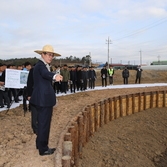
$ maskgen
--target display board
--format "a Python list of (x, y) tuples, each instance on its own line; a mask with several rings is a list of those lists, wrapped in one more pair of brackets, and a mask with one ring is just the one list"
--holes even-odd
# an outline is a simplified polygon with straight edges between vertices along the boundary
[(5, 84), (5, 88), (15, 88), (19, 89), (20, 88), (24, 88), (27, 84), (28, 73), (30, 72), (26, 71), (20, 70), (6, 69)]

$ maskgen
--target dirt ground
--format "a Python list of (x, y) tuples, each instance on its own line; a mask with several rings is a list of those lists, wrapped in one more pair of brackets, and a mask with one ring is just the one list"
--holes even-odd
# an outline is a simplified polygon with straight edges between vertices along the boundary
[[(83, 157), (80, 161), (80, 166), (83, 167), (127, 167), (166, 167), (167, 165), (165, 158), (167, 159), (166, 142), (167, 144), (167, 108), (157, 109), (144, 111), (130, 116), (117, 119), (100, 129), (99, 128), (99, 133), (95, 133), (94, 137), (89, 142), (84, 149)], [(35, 146), (35, 141), (36, 137), (33, 133), (30, 124), (30, 112), (26, 113), (25, 118), (21, 106), (14, 109), (10, 109), (6, 115), (6, 111), (0, 113), (0, 135), (1, 133), (0, 142), (0, 167), (54, 167), (55, 155), (43, 156), (39, 156), (38, 151)], [(154, 90), (162, 90), (167, 89), (167, 87), (148, 87), (146, 88), (141, 88), (117, 89), (93, 91), (89, 91), (58, 97), (57, 96), (58, 102), (54, 109), (52, 120), (49, 144), (50, 147), (56, 147), (61, 133), (69, 121), (87, 105), (101, 100), (110, 97), (127, 94)], [(165, 82), (159, 79), (158, 82)], [(120, 83), (115, 79), (116, 83)], [(163, 79), (167, 76), (164, 75)]]
[(154, 109), (149, 109), (139, 113), (129, 116), (125, 118), (120, 118), (109, 123), (102, 128), (100, 128), (98, 132), (94, 134), (94, 135), (83, 150), (83, 157), (80, 161), (80, 167), (141, 167), (167, 167), (167, 108), (156, 108)]

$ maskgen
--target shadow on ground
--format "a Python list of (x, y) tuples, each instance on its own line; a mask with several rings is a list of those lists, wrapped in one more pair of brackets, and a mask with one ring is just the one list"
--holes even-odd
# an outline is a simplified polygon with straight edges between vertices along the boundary
[(166, 148), (165, 152), (164, 152), (157, 156), (152, 159), (154, 160), (152, 160), (155, 166), (156, 167), (167, 167), (167, 150)]

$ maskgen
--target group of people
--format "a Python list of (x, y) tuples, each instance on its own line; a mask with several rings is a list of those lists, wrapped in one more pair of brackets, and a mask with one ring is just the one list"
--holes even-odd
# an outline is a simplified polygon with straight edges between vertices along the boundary
[[(36, 148), (41, 156), (53, 154), (57, 148), (51, 148), (47, 145), (49, 145), (49, 138), (51, 122), (53, 108), (56, 104), (56, 98), (55, 93), (63, 92), (66, 93), (70, 89), (71, 92), (82, 91), (86, 90), (88, 88), (93, 89), (95, 88), (96, 74), (95, 70), (92, 66), (88, 68), (80, 66), (74, 67), (68, 67), (65, 63), (63, 67), (53, 66), (53, 69), (51, 69), (50, 65), (54, 56), (61, 56), (60, 54), (56, 53), (51, 45), (46, 45), (40, 50), (34, 50), (38, 54), (42, 56), (37, 63), (33, 66), (28, 62), (25, 63), (24, 66), (18, 66), (17, 69), (19, 70), (25, 70), (29, 71), (27, 82), (27, 86), (26, 86), (24, 91), (25, 95), (23, 99), (23, 105), (29, 99), (29, 105), (31, 112), (31, 125), (33, 130), (36, 135)], [(11, 100), (8, 92), (12, 92), (15, 102), (19, 101), (18, 96), (18, 90), (13, 91), (6, 88), (4, 88), (5, 82), (5, 69), (8, 68), (16, 69), (15, 67), (8, 67), (4, 65), (0, 64), (0, 106), (4, 108), (4, 103), (6, 103), (8, 108), (10, 107), (10, 102)], [(101, 70), (102, 86), (107, 86), (107, 77), (109, 77), (109, 84), (112, 85), (113, 83), (114, 70), (111, 65), (108, 70), (105, 65)], [(122, 72), (122, 75), (124, 79), (124, 84), (128, 83), (127, 79), (130, 75), (126, 67)], [(141, 71), (143, 70), (139, 68), (137, 73), (136, 84), (138, 79), (140, 83)]]
[[(114, 68), (111, 66), (110, 65), (108, 69), (107, 70), (106, 66), (103, 66), (102, 70), (101, 68), (101, 73), (102, 87), (107, 86), (107, 78), (109, 78), (109, 85), (113, 85), (114, 72)], [(122, 71), (122, 75), (123, 81), (124, 84), (128, 84), (128, 79), (130, 75), (129, 76), (129, 71), (127, 67), (126, 65)], [(136, 70), (136, 76), (135, 83), (139, 83), (140, 85), (141, 80), (141, 76), (143, 69), (142, 71), (140, 64)]]
[(53, 107), (56, 103), (56, 98), (52, 83), (54, 82), (52, 81), (58, 82), (62, 81), (63, 77), (59, 74), (54, 74), (54, 73), (50, 71), (50, 64), (54, 56), (60, 56), (59, 54), (55, 53), (53, 47), (50, 45), (45, 45), (42, 50), (36, 50), (35, 52), (41, 55), (41, 57), (34, 67), (32, 68), (31, 64), (28, 63), (28, 62), (24, 64), (24, 66), (21, 65), (16, 67), (15, 65), (10, 65), (6, 66), (5, 64), (0, 64), (0, 107), (3, 108), (5, 104), (9, 109), (11, 104), (11, 100), (9, 94), (11, 91), (12, 93), (11, 97), (13, 97), (15, 102), (19, 101), (18, 97), (19, 97), (18, 93), (21, 92), (20, 90), (14, 89), (14, 91), (13, 92), (11, 88), (5, 88), (5, 80), (6, 68), (22, 70), (26, 70), (29, 71), (27, 83), (27, 85), (23, 90), (22, 95), (25, 94), (25, 98), (23, 98), (23, 103), (29, 100), (29, 104), (32, 115), (32, 122), (31, 120), (33, 130), (37, 137), (36, 138), (36, 147), (39, 151), (39, 155), (43, 156), (44, 155), (50, 155), (54, 153), (55, 149), (56, 148), (49, 148), (48, 146), (49, 142), (49, 138), (51, 119), (52, 115)]
[[(16, 103), (20, 101), (19, 96), (22, 95), (23, 97), (23, 107), (24, 111), (27, 111), (28, 106), (31, 113), (31, 124), (34, 134), (36, 134), (36, 147), (39, 151), (39, 155), (43, 156), (44, 155), (49, 155), (54, 153), (55, 148), (48, 148), (49, 141), (49, 137), (51, 121), (52, 114), (53, 108), (56, 104), (56, 98), (55, 93), (63, 92), (66, 93), (70, 89), (71, 93), (75, 93), (77, 91), (83, 91), (88, 88), (93, 89), (95, 88), (96, 72), (92, 66), (88, 68), (80, 66), (74, 67), (68, 67), (65, 63), (63, 67), (50, 66), (51, 63), (54, 56), (60, 56), (60, 54), (56, 53), (51, 45), (46, 45), (40, 50), (34, 51), (42, 56), (37, 63), (32, 66), (30, 62), (25, 62), (24, 65), (14, 66), (16, 65), (10, 65), (0, 64), (0, 107), (3, 108), (5, 104), (9, 109), (12, 102), (12, 97)], [(24, 70), (29, 71), (27, 81), (27, 86), (22, 89), (9, 88), (5, 88), (5, 76), (7, 68), (20, 70)], [(27, 99), (30, 102), (27, 105)]]
[(101, 75), (102, 83), (102, 87), (106, 86), (105, 87), (107, 86), (107, 79), (109, 76), (109, 85), (113, 85), (113, 82), (114, 70), (112, 66), (109, 66), (109, 69), (106, 68), (106, 66), (103, 66), (102, 70), (101, 68)]
[(77, 91), (84, 91), (88, 89), (88, 88), (93, 89), (95, 88), (96, 74), (96, 73), (93, 67), (92, 66), (88, 68), (89, 67), (83, 67), (79, 65), (75, 67), (76, 66), (69, 66), (68, 68), (67, 64), (65, 64), (61, 67), (59, 66), (55, 66), (51, 67), (53, 68), (52, 72), (56, 74), (59, 74), (63, 76), (63, 80), (60, 82), (55, 82), (53, 83), (53, 87), (55, 91), (55, 93), (59, 94), (60, 92), (66, 94), (69, 89), (71, 93), (75, 93)]
[[(52, 66), (51, 70), (50, 65), (54, 56), (60, 56), (60, 54), (56, 53), (51, 45), (46, 45), (40, 50), (34, 51), (42, 56), (36, 64), (29, 72), (27, 83), (27, 100), (28, 98), (32, 116), (32, 127), (35, 134), (37, 135), (36, 140), (36, 147), (39, 151), (39, 155), (43, 156), (44, 155), (50, 155), (55, 152), (56, 148), (51, 148), (47, 145), (49, 145), (49, 137), (51, 121), (52, 116), (53, 108), (56, 104), (56, 98), (55, 93), (63, 92), (66, 93), (70, 89), (71, 93), (75, 93), (77, 89), (77, 91), (83, 91), (88, 88), (95, 89), (96, 73), (93, 67), (88, 67), (90, 68), (80, 66), (74, 67), (75, 66), (69, 67), (64, 63), (63, 67), (57, 66)], [(107, 77), (109, 77), (109, 84), (113, 85), (113, 80), (114, 70), (111, 65), (107, 71), (105, 65), (101, 71), (102, 86), (107, 86)], [(140, 83), (141, 71), (142, 71), (139, 67), (137, 74), (138, 79)]]
[(43, 156), (44, 155), (50, 155), (55, 152), (56, 148), (49, 148), (49, 137), (51, 121), (52, 114), (53, 108), (56, 104), (56, 98), (55, 93), (63, 92), (66, 93), (70, 89), (71, 92), (87, 90), (87, 87), (94, 90), (95, 86), (96, 74), (93, 67), (88, 68), (79, 66), (75, 67), (73, 66), (69, 68), (65, 63), (63, 67), (52, 66), (53, 69), (51, 69), (50, 65), (54, 56), (60, 56), (60, 54), (56, 53), (51, 45), (46, 45), (40, 50), (34, 51), (42, 56), (35, 65), (29, 72), (26, 90), (32, 115), (31, 114), (32, 119), (31, 121), (33, 130), (36, 135), (36, 147), (39, 151), (39, 155)]
[[(140, 85), (141, 81), (141, 77), (142, 73), (143, 70), (142, 70), (140, 65), (139, 65), (136, 70), (136, 75), (135, 84), (139, 83)], [(128, 84), (129, 72), (129, 71), (126, 66), (125, 67), (122, 72), (122, 75), (124, 84)]]
[(5, 88), (6, 69), (7, 69), (24, 70), (29, 71), (30, 67), (31, 69), (31, 64), (29, 62), (25, 62), (25, 64), (16, 66), (17, 65), (11, 64), (7, 65), (5, 64), (1, 64), (0, 62), (0, 108), (4, 108), (5, 106), (9, 109), (12, 103), (12, 102), (19, 103), (20, 100), (21, 102), (21, 99), (19, 99), (19, 96), (23, 94), (23, 89), (9, 88)]

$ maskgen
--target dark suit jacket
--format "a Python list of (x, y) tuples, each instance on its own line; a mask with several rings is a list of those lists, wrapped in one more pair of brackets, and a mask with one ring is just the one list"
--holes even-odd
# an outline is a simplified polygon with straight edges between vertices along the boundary
[(73, 72), (71, 69), (70, 74), (70, 80), (75, 81), (77, 80), (77, 75), (75, 69)]
[(55, 74), (51, 72), (50, 73), (46, 67), (46, 66), (43, 62), (39, 60), (37, 64), (35, 65), (33, 73), (33, 77), (34, 83), (33, 90), (30, 101), (32, 104), (43, 107), (50, 107), (55, 105), (56, 103), (56, 98), (54, 90), (52, 84), (53, 77)]
[(141, 69), (137, 68), (136, 71), (137, 71), (136, 76), (137, 77), (141, 77), (141, 74), (143, 70), (140, 68)]
[(35, 67), (31, 68), (28, 75), (27, 84), (27, 95), (28, 97), (32, 95), (34, 83), (33, 76), (33, 72), (34, 68)]
[(103, 68), (101, 70), (101, 76), (102, 78), (104, 74), (105, 76), (106, 79), (107, 77), (107, 72), (108, 74), (107, 69)]
[[(6, 72), (6, 71), (5, 69), (2, 73), (1, 77), (0, 75), (0, 80), (1, 82), (5, 82)], [(8, 91), (8, 88), (5, 88), (5, 91)]]

